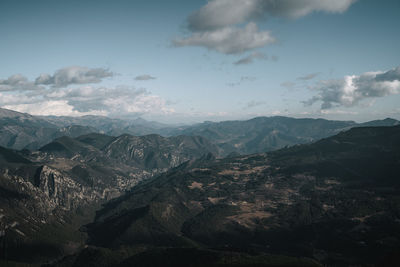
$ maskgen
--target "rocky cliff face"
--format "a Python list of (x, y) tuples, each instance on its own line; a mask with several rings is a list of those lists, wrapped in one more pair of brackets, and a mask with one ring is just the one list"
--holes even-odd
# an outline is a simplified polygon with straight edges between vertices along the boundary
[[(0, 197), (0, 206), (2, 215), (0, 219), (3, 225), (2, 232), (7, 230), (9, 235), (17, 234), (19, 239), (30, 240), (45, 224), (64, 223), (65, 217), (71, 212), (75, 212), (77, 208), (89, 205), (118, 196), (120, 192), (116, 190), (107, 188), (91, 188), (83, 185), (67, 174), (46, 165), (40, 166), (34, 165), (26, 166), (14, 166), (7, 168), (1, 167), (0, 180), (0, 190), (2, 193)], [(25, 174), (19, 173), (22, 169), (25, 169)]]
[[(63, 244), (70, 241), (71, 237), (65, 237), (61, 243), (57, 243), (52, 235), (57, 236), (61, 232), (67, 231), (71, 236), (76, 235), (81, 224), (72, 219), (77, 216), (83, 220), (88, 220), (88, 213), (84, 210), (90, 210), (104, 202), (117, 197), (141, 181), (174, 167), (186, 161), (200, 156), (204, 153), (215, 152), (215, 147), (201, 138), (194, 137), (184, 138), (166, 138), (155, 135), (140, 137), (125, 135), (118, 138), (96, 134), (91, 134), (76, 138), (62, 137), (47, 145), (38, 151), (17, 151), (0, 148), (0, 231), (2, 236), (7, 238), (9, 247), (14, 247), (14, 252), (21, 248), (15, 244), (30, 244), (39, 242)], [(43, 242), (43, 235), (48, 237)]]
[(186, 137), (182, 136), (166, 138), (158, 135), (137, 136), (123, 135), (116, 138), (103, 148), (104, 153), (110, 158), (125, 162), (130, 165), (134, 165), (147, 170), (158, 170), (156, 169), (166, 170), (170, 168), (175, 167), (182, 163), (191, 159), (198, 158), (205, 154), (209, 153), (218, 154), (218, 148), (203, 137)]

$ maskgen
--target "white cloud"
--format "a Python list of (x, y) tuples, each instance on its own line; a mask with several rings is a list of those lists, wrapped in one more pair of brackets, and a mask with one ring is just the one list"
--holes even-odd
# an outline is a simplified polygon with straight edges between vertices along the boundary
[(58, 89), (55, 91), (50, 91), (46, 94), (41, 96), (29, 97), (25, 94), (11, 95), (5, 95), (0, 93), (0, 106), (10, 109), (37, 115), (63, 115), (68, 116), (97, 115), (122, 116), (152, 114), (169, 114), (174, 113), (174, 109), (168, 106), (165, 100), (159, 96), (153, 95), (145, 89), (138, 89), (130, 87), (117, 87), (113, 88), (103, 87), (93, 87), (87, 86), (78, 88)]
[(41, 101), (36, 103), (26, 104), (20, 104), (6, 105), (2, 107), (20, 112), (27, 113), (34, 115), (44, 115), (65, 116), (72, 116), (95, 115), (103, 115), (103, 116), (107, 115), (107, 112), (99, 110), (88, 112), (80, 112), (75, 110), (73, 106), (68, 104), (67, 100), (49, 100), (45, 101)]
[(258, 28), (256, 24), (251, 22), (242, 28), (234, 27), (226, 27), (215, 30), (194, 33), (190, 36), (186, 38), (174, 40), (174, 46), (199, 46), (208, 48), (210, 50), (214, 50), (226, 54), (235, 54), (242, 53), (246, 51), (265, 46), (265, 45), (273, 43), (275, 40), (268, 31), (258, 31)]
[(350, 107), (357, 105), (361, 101), (368, 98), (374, 98), (397, 94), (400, 94), (400, 66), (391, 70), (374, 72), (367, 72), (358, 76), (354, 75), (345, 76), (343, 79), (337, 80), (329, 80), (321, 81), (316, 85), (311, 88), (319, 93), (310, 99), (304, 102), (305, 105), (311, 105), (318, 101), (322, 101), (321, 109), (327, 109), (339, 106)]
[(330, 115), (357, 115), (358, 113), (359, 112), (344, 110), (320, 110), (321, 114)]
[(54, 75), (42, 74), (36, 78), (35, 82), (30, 82), (26, 77), (19, 74), (13, 75), (6, 79), (0, 80), (0, 106), (18, 111), (25, 112), (37, 115), (64, 115), (73, 116), (93, 114), (100, 115), (123, 116), (149, 114), (169, 114), (175, 112), (164, 99), (156, 95), (153, 95), (145, 89), (139, 89), (127, 86), (108, 87), (100, 86), (96, 87), (90, 86), (72, 87), (69, 85), (101, 82), (103, 78), (112, 76), (114, 74), (106, 69), (98, 68), (91, 69), (84, 67), (67, 67), (56, 71)]

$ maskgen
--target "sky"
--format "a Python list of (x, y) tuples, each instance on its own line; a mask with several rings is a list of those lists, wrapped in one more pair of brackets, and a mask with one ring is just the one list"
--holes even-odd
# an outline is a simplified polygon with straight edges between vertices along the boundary
[(400, 120), (400, 0), (212, 0), (170, 1), (134, 0), (91, 0), (85, 1), (67, 0), (0, 0), (0, 107), (37, 115), (56, 115), (77, 116), (93, 114), (127, 119), (140, 117), (167, 123), (187, 123), (241, 119), (247, 119), (258, 116), (282, 116), (364, 121), (389, 117)]

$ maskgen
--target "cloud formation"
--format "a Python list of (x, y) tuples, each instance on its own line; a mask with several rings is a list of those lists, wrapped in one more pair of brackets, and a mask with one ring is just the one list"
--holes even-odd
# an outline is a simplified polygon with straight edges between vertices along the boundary
[(143, 75), (140, 75), (135, 77), (135, 80), (141, 81), (152, 80), (157, 78), (150, 75), (146, 74)]
[(303, 102), (306, 105), (312, 105), (316, 102), (322, 101), (321, 109), (328, 109), (339, 106), (350, 107), (357, 105), (361, 101), (368, 98), (374, 98), (397, 94), (400, 94), (400, 67), (395, 68), (387, 71), (367, 72), (358, 76), (356, 75), (346, 76), (342, 79), (336, 80), (329, 80), (321, 81), (316, 85), (311, 88), (319, 93), (310, 99)]
[(43, 95), (38, 95), (33, 97), (22, 93), (18, 95), (4, 95), (0, 93), (0, 106), (10, 109), (29, 113), (35, 115), (85, 115), (89, 114), (118, 116), (132, 115), (155, 114), (169, 114), (174, 112), (173, 108), (167, 107), (166, 101), (157, 95), (153, 95), (145, 89), (137, 89), (132, 87), (120, 86), (111, 88), (107, 87), (100, 87), (84, 86), (86, 87), (69, 88), (65, 89), (49, 90)]
[(54, 87), (65, 87), (72, 84), (84, 84), (97, 83), (101, 82), (104, 78), (111, 77), (115, 74), (104, 68), (90, 68), (78, 66), (70, 66), (58, 70), (52, 75), (46, 74), (42, 74), (35, 79), (35, 84), (40, 85), (50, 85)]
[[(175, 46), (202, 46), (212, 50), (227, 54), (241, 53), (273, 43), (276, 39), (267, 31), (259, 31), (254, 21), (271, 17), (283, 17), (295, 19), (305, 16), (313, 12), (342, 13), (348, 9), (356, 0), (336, 0), (334, 1), (326, 0), (224, 0), (210, 0), (208, 3), (190, 15), (187, 20), (189, 29), (191, 35), (181, 39), (177, 39), (173, 42)], [(245, 38), (244, 42), (240, 42), (239, 38), (235, 38), (233, 34), (241, 34), (240, 38)], [(241, 28), (242, 23), (247, 25)], [(234, 44), (230, 45), (233, 40)]]
[(20, 74), (16, 74), (11, 76), (6, 79), (0, 80), (0, 92), (11, 91), (34, 91), (43, 90), (46, 86), (50, 86), (54, 88), (59, 88), (66, 87), (73, 84), (84, 84), (97, 83), (101, 82), (104, 78), (113, 76), (114, 74), (106, 69), (100, 68), (91, 68), (76, 66), (72, 66), (70, 67), (66, 67), (58, 70), (52, 75), (43, 73), (38, 76), (34, 81), (29, 81), (28, 78)]
[(250, 64), (254, 62), (254, 60), (268, 60), (268, 56), (263, 53), (259, 52), (254, 52), (249, 55), (240, 59), (232, 64), (237, 65), (243, 65)]
[(102, 86), (82, 86), (78, 87), (70, 85), (96, 83), (101, 82), (105, 77), (110, 77), (114, 74), (106, 69), (79, 67), (74, 66), (60, 69), (52, 75), (46, 74), (42, 74), (36, 78), (34, 82), (28, 80), (26, 77), (19, 74), (13, 75), (6, 79), (0, 80), (0, 106), (6, 108), (29, 113), (36, 115), (71, 115), (71, 116), (92, 114), (117, 116), (151, 114), (169, 114), (175, 112), (172, 108), (168, 106), (164, 99), (151, 93), (145, 89), (139, 89), (127, 86), (108, 87)]
[(186, 38), (174, 40), (174, 45), (179, 47), (182, 46), (199, 46), (208, 48), (210, 50), (214, 50), (226, 54), (238, 54), (273, 43), (275, 40), (268, 31), (258, 31), (258, 27), (255, 23), (251, 22), (243, 27), (226, 27), (208, 31), (195, 32), (190, 36)]
[(255, 20), (267, 17), (276, 17), (299, 18), (307, 15), (313, 12), (342, 13), (346, 11), (356, 0), (336, 0), (334, 1), (326, 0), (243, 0), (212, 0), (188, 17), (188, 28), (193, 31), (205, 31), (243, 23), (250, 20)]
[(37, 90), (41, 88), (33, 83), (33, 82), (28, 81), (28, 79), (24, 76), (20, 74), (16, 74), (4, 79), (0, 80), (0, 92), (3, 91), (3, 92), (10, 91), (26, 91)]

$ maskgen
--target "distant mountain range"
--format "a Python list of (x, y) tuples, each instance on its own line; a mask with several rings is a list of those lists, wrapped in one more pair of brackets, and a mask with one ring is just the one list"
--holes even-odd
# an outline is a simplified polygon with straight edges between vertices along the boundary
[(173, 127), (140, 119), (128, 121), (98, 116), (72, 117), (41, 117), (0, 109), (0, 264), (35, 263), (39, 264), (51, 262), (51, 266), (227, 266), (235, 264), (239, 266), (299, 266), (389, 264), (399, 261), (400, 234), (400, 183), (398, 177), (400, 170), (400, 126), (397, 120), (387, 119), (358, 124), (351, 121), (332, 121), (320, 119), (298, 119), (283, 117), (260, 117), (244, 121), (207, 122), (188, 126)]
[(78, 136), (94, 132), (98, 132), (98, 130), (92, 127), (88, 126), (79, 125), (57, 126), (45, 119), (27, 114), (3, 109), (0, 109), (0, 146), (15, 149), (36, 149), (50, 142), (54, 139), (63, 136), (77, 137)]
[(338, 133), (353, 127), (368, 126), (388, 126), (399, 125), (399, 121), (392, 119), (378, 120), (359, 124), (352, 121), (333, 121), (321, 119), (298, 119), (278, 116), (274, 117), (260, 117), (249, 120), (241, 121), (208, 122), (187, 126), (174, 127), (156, 122), (150, 122), (140, 119), (129, 121), (98, 116), (68, 117), (42, 116), (33, 116), (4, 109), (0, 109), (0, 146), (15, 149), (37, 149), (57, 138), (63, 136), (75, 137), (91, 133), (101, 133), (113, 136), (119, 136), (124, 134), (137, 135), (143, 135), (156, 134), (168, 137), (181, 135), (200, 136), (208, 139), (212, 143), (219, 147), (218, 155), (226, 156), (232, 153), (241, 154), (247, 154), (265, 152), (297, 144), (309, 143)]
[(334, 121), (322, 119), (298, 119), (286, 117), (277, 116), (273, 117), (259, 117), (244, 121), (207, 122), (183, 128), (170, 132), (170, 134), (178, 134), (203, 136), (219, 146), (222, 150), (224, 155), (231, 153), (247, 154), (271, 151), (288, 146), (299, 144), (309, 143), (326, 137), (334, 135), (342, 131), (347, 130), (353, 127), (368, 126), (391, 126), (400, 124), (399, 121), (392, 119), (378, 120), (359, 124), (352, 121)]

